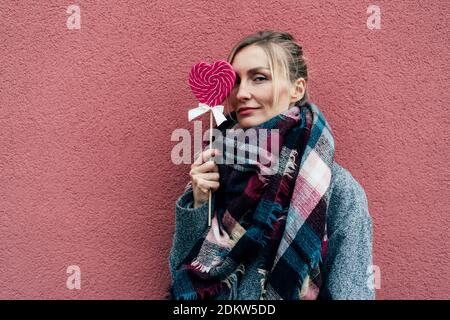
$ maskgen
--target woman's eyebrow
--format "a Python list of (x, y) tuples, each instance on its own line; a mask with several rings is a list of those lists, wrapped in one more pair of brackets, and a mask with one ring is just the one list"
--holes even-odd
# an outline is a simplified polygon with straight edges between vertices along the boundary
[[(270, 72), (270, 69), (266, 67), (254, 67), (256, 68), (249, 69), (247, 72), (247, 74), (252, 74), (256, 73), (261, 70), (269, 70)], [(238, 75), (237, 71), (236, 74)]]

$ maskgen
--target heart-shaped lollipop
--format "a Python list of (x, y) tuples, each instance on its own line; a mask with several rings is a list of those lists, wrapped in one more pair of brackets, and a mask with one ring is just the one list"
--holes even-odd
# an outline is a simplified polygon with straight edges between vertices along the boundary
[[(212, 149), (212, 121), (214, 117), (218, 126), (226, 119), (223, 113), (223, 106), (219, 104), (222, 103), (231, 91), (234, 86), (236, 75), (231, 65), (225, 61), (220, 60), (215, 62), (211, 65), (205, 62), (198, 63), (193, 66), (189, 75), (189, 84), (194, 94), (200, 102), (197, 108), (189, 110), (188, 116), (189, 122), (206, 112), (210, 112), (210, 152)], [(211, 189), (209, 189), (208, 224), (211, 227), (211, 213), (212, 209), (211, 204)]]
[(236, 75), (231, 65), (226, 61), (220, 60), (215, 62), (211, 65), (205, 62), (198, 63), (193, 66), (189, 75), (189, 84), (193, 93), (200, 102), (212, 107), (219, 105), (222, 103), (231, 91), (234, 86), (236, 78)]

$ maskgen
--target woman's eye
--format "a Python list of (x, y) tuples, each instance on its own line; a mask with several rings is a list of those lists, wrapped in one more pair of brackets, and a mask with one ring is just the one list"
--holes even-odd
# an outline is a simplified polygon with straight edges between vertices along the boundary
[[(254, 80), (252, 81), (261, 82), (265, 80), (267, 80), (267, 77), (263, 76), (258, 76), (252, 79)], [(235, 87), (240, 85), (241, 80), (240, 78), (236, 78), (235, 84), (234, 85)]]

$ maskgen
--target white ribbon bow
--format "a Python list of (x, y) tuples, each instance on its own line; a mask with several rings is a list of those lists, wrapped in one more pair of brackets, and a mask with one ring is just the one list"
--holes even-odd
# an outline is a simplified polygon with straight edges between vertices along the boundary
[(210, 111), (213, 113), (214, 118), (217, 125), (218, 127), (222, 122), (226, 121), (226, 118), (223, 113), (224, 107), (225, 106), (219, 105), (212, 107), (208, 105), (203, 103), (199, 103), (199, 106), (193, 109), (189, 110), (188, 115), (188, 117), (189, 121), (190, 121), (207, 112)]

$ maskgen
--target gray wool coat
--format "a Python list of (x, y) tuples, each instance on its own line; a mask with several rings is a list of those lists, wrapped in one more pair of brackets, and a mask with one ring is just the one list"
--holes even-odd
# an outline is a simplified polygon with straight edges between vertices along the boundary
[[(372, 220), (369, 214), (365, 191), (348, 170), (333, 162), (331, 184), (328, 190), (330, 194), (327, 212), (327, 226), (328, 248), (322, 272), (324, 282), (320, 291), (319, 298), (338, 300), (367, 300), (375, 298), (372, 277)], [(175, 230), (169, 258), (169, 266), (172, 277), (176, 268), (178, 267), (200, 237), (204, 236), (207, 231), (208, 209), (208, 203), (204, 203), (201, 207), (193, 208), (193, 196), (192, 189), (188, 188), (176, 201), (175, 218)], [(261, 294), (260, 277), (257, 271), (258, 259), (247, 267), (245, 272), (234, 289), (227, 289), (214, 299), (218, 300), (258, 300)]]

